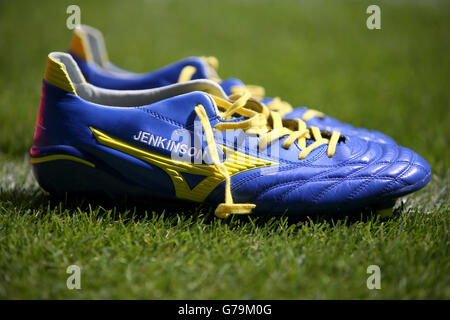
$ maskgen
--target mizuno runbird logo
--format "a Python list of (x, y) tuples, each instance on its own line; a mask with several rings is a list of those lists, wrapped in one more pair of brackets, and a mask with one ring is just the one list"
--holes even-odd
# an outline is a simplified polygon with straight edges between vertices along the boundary
[[(112, 137), (92, 127), (89, 127), (98, 143), (108, 147), (125, 153), (162, 169), (169, 175), (173, 183), (177, 197), (183, 199), (188, 199), (194, 201), (201, 202), (220, 184), (224, 181), (223, 175), (219, 173), (214, 165), (191, 163), (173, 159), (144, 150)], [(221, 146), (226, 156), (224, 164), (227, 168), (230, 176), (249, 170), (271, 166), (276, 166), (280, 163), (255, 157), (223, 146)], [(206, 178), (191, 189), (182, 174), (183, 173), (203, 176)]]

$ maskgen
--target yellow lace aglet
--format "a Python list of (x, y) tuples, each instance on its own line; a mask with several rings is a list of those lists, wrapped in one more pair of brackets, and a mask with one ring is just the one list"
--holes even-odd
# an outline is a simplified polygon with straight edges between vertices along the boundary
[(225, 218), (229, 216), (231, 214), (251, 214), (256, 205), (254, 204), (234, 203), (230, 204), (224, 203), (220, 203), (222, 204), (219, 204), (215, 211), (215, 215), (220, 218)]

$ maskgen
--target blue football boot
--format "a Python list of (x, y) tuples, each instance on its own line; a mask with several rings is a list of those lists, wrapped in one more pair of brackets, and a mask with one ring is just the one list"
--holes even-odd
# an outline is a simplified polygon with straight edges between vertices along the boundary
[(213, 205), (217, 216), (226, 217), (231, 214), (306, 215), (320, 213), (354, 212), (368, 207), (380, 209), (391, 206), (396, 199), (424, 187), (431, 178), (430, 168), (424, 159), (409, 149), (394, 145), (382, 144), (338, 133), (322, 131), (315, 127), (308, 127), (303, 120), (282, 120), (280, 114), (270, 110), (247, 92), (228, 97), (220, 86), (210, 80), (194, 80), (155, 89), (139, 90), (115, 90), (100, 88), (86, 82), (77, 64), (69, 54), (53, 52), (49, 55), (42, 85), (42, 95), (37, 119), (33, 145), (30, 151), (34, 174), (42, 188), (53, 194), (76, 193), (172, 200), (181, 199)]
[(270, 110), (279, 112), (286, 119), (301, 119), (311, 126), (315, 126), (322, 130), (331, 131), (335, 130), (340, 132), (344, 135), (355, 135), (365, 140), (383, 143), (395, 144), (394, 140), (381, 132), (360, 128), (355, 128), (349, 124), (341, 122), (318, 111), (304, 107), (294, 109), (290, 104), (278, 98), (266, 98), (263, 87), (252, 85), (245, 85), (241, 80), (234, 78), (221, 80), (216, 71), (218, 67), (218, 60), (213, 57), (190, 57), (149, 73), (139, 74), (123, 70), (109, 62), (103, 36), (99, 30), (83, 25), (74, 31), (69, 51), (78, 64), (88, 82), (101, 88), (128, 90), (147, 89), (159, 87), (194, 79), (209, 79), (219, 83), (228, 95), (249, 91), (253, 98), (259, 99), (267, 105)]

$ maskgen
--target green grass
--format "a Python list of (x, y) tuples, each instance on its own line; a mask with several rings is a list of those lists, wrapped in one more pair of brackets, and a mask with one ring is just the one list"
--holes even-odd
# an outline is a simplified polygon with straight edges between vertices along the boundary
[[(450, 298), (449, 259), (449, 220), (450, 92), (447, 87), (450, 82), (450, 5), (443, 1), (378, 1), (382, 11), (382, 31), (369, 31), (365, 26), (365, 8), (374, 1), (236, 1), (114, 1), (108, 4), (90, 1), (81, 2), (82, 21), (104, 30), (111, 60), (123, 68), (145, 72), (189, 55), (216, 55), (220, 60), (221, 77), (240, 76), (245, 82), (265, 85), (268, 95), (279, 96), (295, 105), (307, 105), (355, 125), (381, 130), (420, 154), (430, 163), (434, 176), (426, 189), (399, 200), (392, 218), (368, 217), (330, 220), (316, 217), (301, 222), (248, 217), (219, 220), (205, 207), (167, 208), (151, 204), (136, 207), (131, 203), (116, 205), (80, 199), (55, 200), (39, 189), (31, 173), (26, 153), (31, 145), (44, 65), (48, 52), (66, 50), (71, 34), (65, 27), (66, 7), (74, 1), (43, 2), (1, 1), (0, 7), (0, 298), (201, 298), (205, 299), (390, 298)], [(66, 268), (73, 263), (82, 267), (81, 290), (68, 290)], [(370, 264), (381, 267), (381, 290), (368, 290), (366, 269)]]

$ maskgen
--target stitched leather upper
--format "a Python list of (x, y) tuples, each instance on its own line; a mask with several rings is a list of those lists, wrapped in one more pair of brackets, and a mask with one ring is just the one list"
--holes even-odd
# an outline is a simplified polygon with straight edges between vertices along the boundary
[[(381, 143), (390, 144), (395, 144), (394, 140), (388, 136), (378, 131), (365, 129), (366, 128), (356, 128), (346, 123), (340, 121), (329, 116), (326, 115), (322, 118), (315, 117), (307, 121), (307, 124), (311, 126), (315, 126), (322, 130), (329, 131), (338, 131), (345, 135), (352, 135), (357, 136), (363, 139)], [(303, 114), (307, 111), (307, 107), (299, 107), (284, 116), (285, 119), (291, 119), (302, 118)]]

